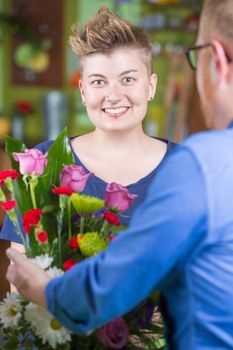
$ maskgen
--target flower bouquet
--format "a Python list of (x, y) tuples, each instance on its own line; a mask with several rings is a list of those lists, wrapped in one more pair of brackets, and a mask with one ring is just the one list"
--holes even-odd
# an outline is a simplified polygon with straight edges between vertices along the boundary
[[(21, 238), (27, 257), (44, 269), (51, 278), (61, 275), (81, 261), (102, 251), (108, 246), (122, 228), (118, 217), (130, 206), (136, 195), (130, 194), (127, 189), (120, 185), (115, 183), (108, 184), (103, 199), (82, 194), (88, 180), (94, 174), (88, 173), (80, 166), (75, 165), (67, 134), (66, 128), (57, 138), (45, 154), (36, 149), (27, 149), (23, 143), (8, 136), (6, 142), (6, 149), (10, 159), (12, 169), (0, 172), (0, 204), (12, 222), (17, 233)], [(154, 300), (150, 299), (144, 302), (125, 316), (118, 318), (96, 330), (91, 334), (83, 336), (73, 333), (60, 324), (47, 310), (37, 305), (22, 299), (20, 295), (12, 292), (7, 294), (6, 298), (0, 304), (0, 328), (5, 337), (3, 350), (22, 349), (30, 350), (71, 349), (87, 350), (100, 349), (155, 349), (161, 348), (162, 328), (160, 320), (153, 320)]]

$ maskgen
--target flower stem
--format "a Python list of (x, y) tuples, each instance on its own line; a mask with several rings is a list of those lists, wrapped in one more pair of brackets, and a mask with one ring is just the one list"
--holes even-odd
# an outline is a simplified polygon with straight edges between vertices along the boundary
[(84, 230), (85, 218), (84, 216), (81, 216), (80, 223), (80, 233), (83, 233)]
[(12, 220), (15, 230), (18, 235), (21, 239), (26, 251), (26, 255), (29, 256), (31, 251), (30, 248), (29, 241), (27, 236), (25, 237), (18, 222), (18, 220)]
[(107, 237), (107, 233), (111, 225), (110, 225), (108, 221), (104, 220), (103, 224), (100, 231), (101, 238), (106, 239)]
[(58, 246), (59, 262), (61, 266), (62, 264), (62, 237), (61, 232), (62, 234), (63, 218), (64, 210), (62, 209), (61, 208), (58, 214), (57, 213), (58, 229)]
[(67, 203), (67, 208), (68, 224), (68, 238), (70, 241), (71, 235), (71, 199), (69, 196)]
[(36, 209), (37, 207), (35, 193), (34, 188), (35, 190), (35, 186), (32, 180), (29, 181), (30, 191), (31, 197), (33, 208)]

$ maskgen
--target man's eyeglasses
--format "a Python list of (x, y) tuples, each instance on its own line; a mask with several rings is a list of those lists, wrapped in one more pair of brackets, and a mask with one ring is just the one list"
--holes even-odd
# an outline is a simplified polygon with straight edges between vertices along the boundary
[(185, 49), (184, 52), (187, 58), (188, 62), (190, 66), (193, 70), (196, 70), (197, 66), (197, 56), (198, 50), (204, 49), (205, 48), (213, 46), (209, 43), (208, 44), (200, 45)]
[[(195, 46), (190, 48), (186, 48), (184, 51), (185, 54), (187, 58), (188, 62), (190, 66), (193, 70), (196, 70), (197, 66), (197, 57), (198, 50), (204, 49), (205, 48), (213, 46), (209, 43), (207, 43), (207, 44)], [(227, 60), (229, 63), (232, 62), (232, 58), (229, 56), (227, 52), (225, 52), (225, 57), (226, 55)]]

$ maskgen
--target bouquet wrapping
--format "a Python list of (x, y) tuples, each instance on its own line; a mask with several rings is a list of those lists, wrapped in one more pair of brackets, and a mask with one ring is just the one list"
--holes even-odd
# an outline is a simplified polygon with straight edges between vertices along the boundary
[[(120, 217), (137, 196), (129, 193), (125, 187), (115, 183), (108, 184), (103, 198), (88, 196), (82, 193), (92, 173), (86, 173), (82, 166), (75, 165), (66, 130), (65, 128), (50, 147), (47, 153), (43, 154), (38, 148), (26, 149), (25, 144), (8, 136), (6, 142), (6, 150), (11, 162), (11, 169), (0, 172), (0, 204), (12, 222), (16, 232), (20, 237), (24, 246), (26, 256), (45, 270), (48, 275), (53, 278), (61, 275), (83, 260), (101, 252), (115, 239), (123, 227), (120, 223)], [(142, 303), (128, 314), (114, 320), (85, 336), (81, 336), (73, 333), (61, 324), (44, 308), (25, 300), (18, 293), (7, 293), (6, 297), (0, 304), (0, 328), (4, 336), (3, 350), (22, 349), (28, 350), (73, 349), (81, 350), (108, 349), (159, 349), (163, 345), (161, 320), (154, 317), (155, 300), (151, 298)]]

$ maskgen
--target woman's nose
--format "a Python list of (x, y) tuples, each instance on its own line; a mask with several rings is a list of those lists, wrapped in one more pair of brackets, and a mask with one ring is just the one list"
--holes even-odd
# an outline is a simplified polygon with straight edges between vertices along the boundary
[(106, 101), (113, 103), (116, 103), (121, 100), (122, 96), (122, 92), (119, 86), (113, 85), (110, 85), (106, 91), (105, 97)]

